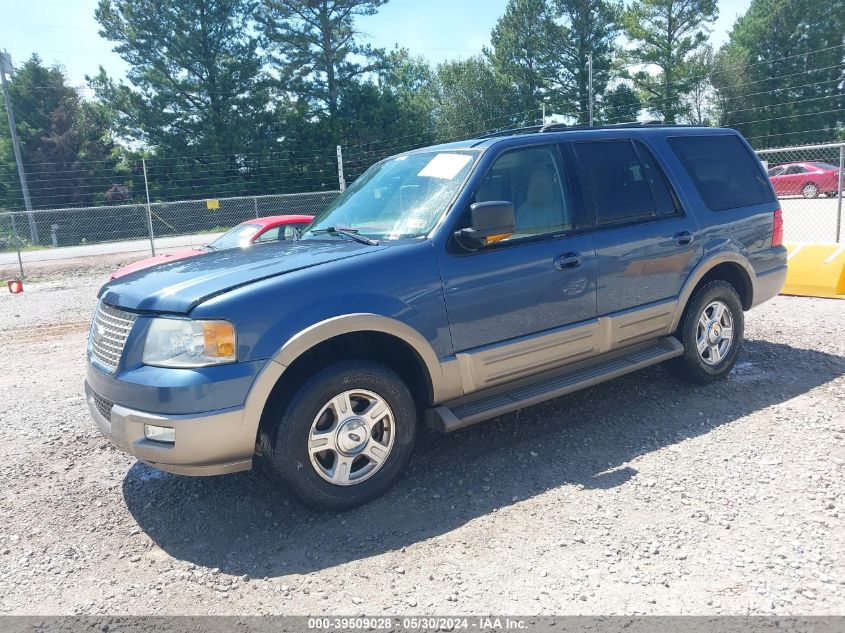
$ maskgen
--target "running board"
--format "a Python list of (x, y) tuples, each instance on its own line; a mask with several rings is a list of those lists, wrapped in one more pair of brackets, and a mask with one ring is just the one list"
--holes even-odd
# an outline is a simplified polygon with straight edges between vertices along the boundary
[(599, 358), (558, 369), (555, 373), (545, 373), (538, 377), (512, 385), (486, 390), (486, 394), (478, 394), (435, 407), (430, 413), (429, 425), (438, 431), (449, 432), (466, 427), (485, 420), (571, 393), (667, 360), (683, 354), (683, 347), (675, 337), (664, 337), (648, 344), (635, 346), (629, 349), (605, 355)]

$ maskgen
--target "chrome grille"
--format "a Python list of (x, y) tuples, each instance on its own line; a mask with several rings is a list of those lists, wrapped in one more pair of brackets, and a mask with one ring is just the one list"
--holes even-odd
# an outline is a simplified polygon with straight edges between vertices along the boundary
[(137, 315), (115, 308), (100, 302), (95, 313), (91, 329), (89, 346), (91, 361), (106, 370), (112, 373), (117, 369), (127, 337), (136, 319)]
[(114, 403), (106, 399), (94, 392), (92, 392), (92, 395), (95, 406), (98, 411), (106, 420), (110, 420), (110, 416)]

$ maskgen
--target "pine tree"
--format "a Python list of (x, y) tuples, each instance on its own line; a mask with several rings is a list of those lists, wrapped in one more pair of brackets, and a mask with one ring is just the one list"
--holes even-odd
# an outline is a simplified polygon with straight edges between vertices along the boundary
[[(159, 157), (179, 157), (184, 159), (166, 166), (160, 161), (153, 161), (151, 172), (153, 179), (167, 182), (167, 196), (235, 194), (248, 189), (249, 166), (244, 164), (243, 153), (265, 151), (280, 134), (273, 127), (268, 105), (269, 93), (251, 17), (256, 7), (254, 0), (181, 0), (175, 3), (156, 0), (101, 0), (95, 15), (101, 26), (100, 35), (116, 44), (114, 49), (129, 65), (127, 78), (131, 86), (111, 79), (101, 67), (98, 75), (90, 80), (99, 98), (116, 113), (119, 133), (126, 139), (142, 143)], [(220, 191), (210, 191), (208, 184), (213, 181), (220, 184)]]
[(834, 140), (845, 125), (845, 38), (845, 6), (842, 2), (812, 3), (807, 0), (753, 0), (748, 10), (734, 25), (727, 44), (717, 54), (712, 78), (717, 92), (721, 124), (736, 127), (757, 147), (793, 145)]
[(509, 0), (504, 13), (497, 22), (491, 34), (492, 48), (484, 50), (496, 74), (511, 82), (515, 88), (518, 101), (512, 104), (512, 111), (526, 111), (540, 108), (540, 104), (549, 91), (552, 83), (557, 83), (559, 67), (553, 53), (554, 45), (565, 37), (564, 29), (554, 21), (554, 13), (546, 0)]
[(643, 95), (648, 110), (667, 122), (675, 122), (685, 111), (684, 99), (692, 89), (695, 78), (691, 56), (702, 48), (707, 41), (709, 25), (713, 23), (718, 15), (716, 0), (634, 0), (625, 13), (623, 21), (626, 32), (634, 47), (630, 52), (633, 61), (640, 64), (656, 66), (659, 71), (655, 76), (646, 70), (642, 70), (633, 76), (634, 83)]
[[(378, 69), (377, 54), (370, 46), (359, 42), (354, 20), (359, 16), (373, 15), (388, 0), (323, 0), (319, 2), (306, 2), (302, 0), (263, 0), (261, 19), (272, 52), (275, 68), (279, 75), (279, 83), (283, 90), (332, 117), (337, 114), (343, 91), (363, 76)], [(362, 63), (355, 58), (362, 58), (369, 61)]]
[(589, 84), (588, 59), (592, 53), (593, 79), (593, 90), (596, 98), (604, 93), (612, 76), (614, 57), (616, 52), (615, 39), (620, 29), (619, 21), (622, 13), (621, 2), (609, 2), (605, 0), (555, 0), (557, 16), (563, 20), (560, 38), (551, 43), (557, 72), (551, 81), (559, 95), (559, 101), (564, 113), (571, 113), (582, 125), (589, 121)]

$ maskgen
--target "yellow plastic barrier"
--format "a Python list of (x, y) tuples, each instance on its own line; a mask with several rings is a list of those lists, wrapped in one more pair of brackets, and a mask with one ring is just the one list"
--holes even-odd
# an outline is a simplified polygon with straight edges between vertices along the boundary
[(788, 271), (785, 285), (781, 294), (845, 299), (845, 244), (822, 245), (816, 244), (786, 244), (788, 251)]

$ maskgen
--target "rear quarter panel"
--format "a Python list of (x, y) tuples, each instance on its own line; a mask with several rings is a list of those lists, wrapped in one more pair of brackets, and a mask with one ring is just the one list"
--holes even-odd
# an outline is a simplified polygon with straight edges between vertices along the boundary
[(741, 256), (749, 262), (758, 276), (786, 264), (785, 249), (771, 247), (774, 211), (779, 208), (779, 203), (763, 166), (750, 147), (742, 137), (729, 130), (719, 130), (712, 133), (738, 136), (759, 165), (760, 172), (769, 184), (772, 200), (764, 203), (713, 212), (705, 203), (692, 179), (668, 142), (669, 138), (686, 135), (702, 135), (701, 130), (685, 130), (680, 129), (668, 131), (664, 136), (652, 139), (653, 144), (660, 152), (665, 165), (680, 185), (682, 201), (688, 212), (693, 213), (698, 220), (704, 263), (715, 254), (728, 251)]

